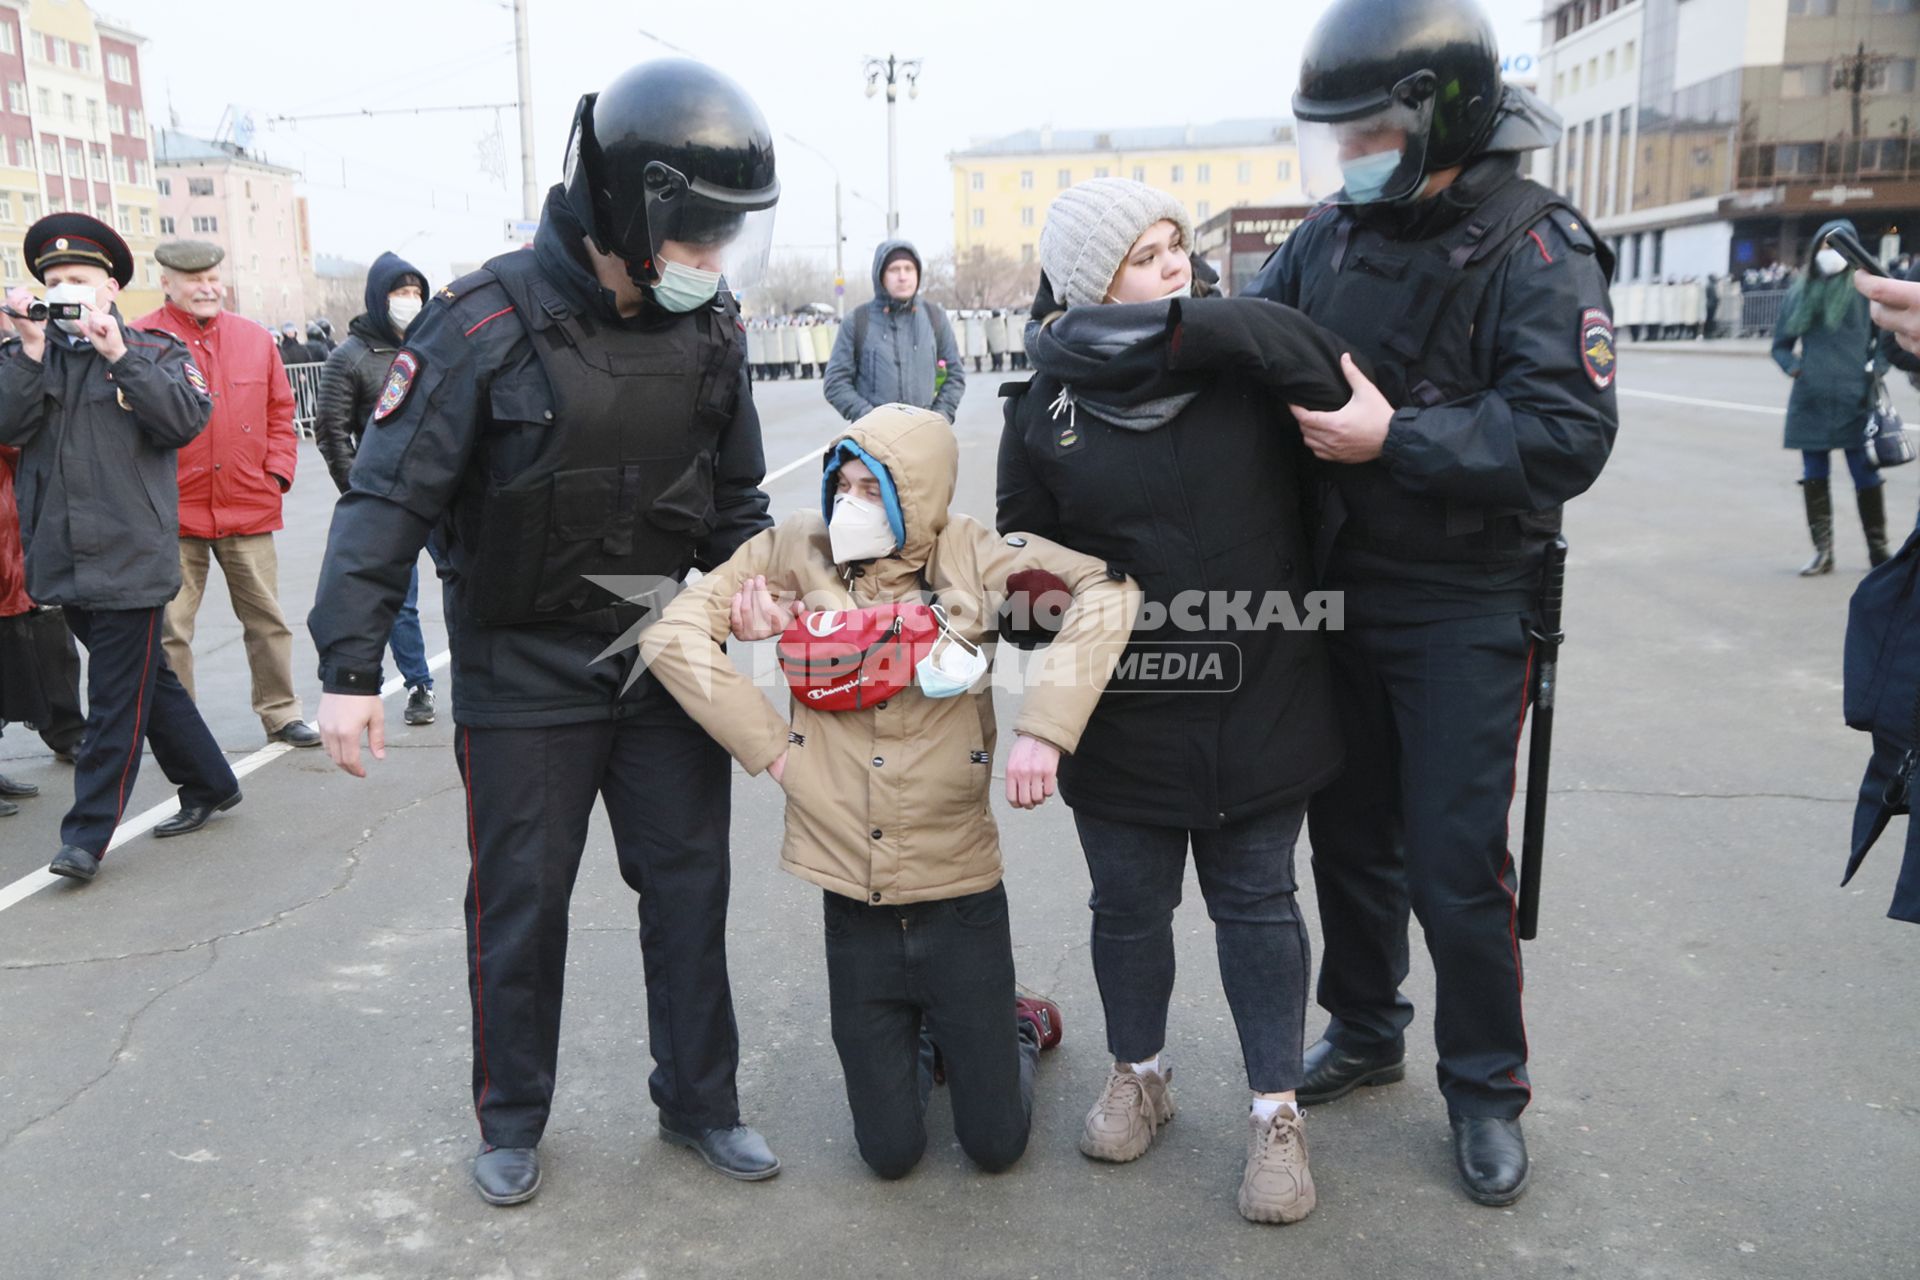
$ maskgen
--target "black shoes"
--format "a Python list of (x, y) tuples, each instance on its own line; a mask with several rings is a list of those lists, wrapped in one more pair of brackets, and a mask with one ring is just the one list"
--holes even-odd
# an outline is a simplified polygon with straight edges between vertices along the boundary
[(1870, 567), (1877, 567), (1890, 559), (1883, 483), (1856, 492), (1857, 503), (1867, 547)]
[(658, 1132), (663, 1140), (692, 1150), (719, 1172), (736, 1180), (753, 1181), (771, 1178), (780, 1171), (780, 1163), (760, 1134), (745, 1125), (737, 1125), (730, 1128), (702, 1129), (682, 1127), (662, 1115)]
[(17, 782), (0, 773), (0, 798), (30, 798), (39, 795), (39, 788), (36, 784)]
[(215, 813), (229, 811), (238, 805), (244, 796), (237, 790), (233, 795), (213, 806), (183, 806), (175, 816), (157, 825), (152, 831), (156, 838), (167, 838), (195, 832), (204, 827)]
[(1366, 1054), (1349, 1053), (1322, 1037), (1303, 1054), (1304, 1076), (1297, 1093), (1297, 1102), (1302, 1106), (1318, 1105), (1338, 1099), (1360, 1087), (1369, 1087), (1399, 1082), (1405, 1075), (1404, 1048), (1396, 1046)]
[(296, 748), (311, 748), (320, 746), (323, 740), (317, 729), (301, 720), (295, 720), (268, 734), (269, 742), (282, 742)]
[(0, 817), (7, 817), (16, 815), (19, 811), (19, 806), (7, 800), (0, 799)]
[(536, 1148), (483, 1147), (474, 1163), (472, 1176), (480, 1196), (489, 1204), (500, 1206), (520, 1204), (533, 1198), (541, 1184), (541, 1171)]
[(51, 873), (83, 883), (91, 882), (97, 873), (101, 859), (87, 851), (73, 846), (63, 846), (50, 863), (48, 869)]
[(1513, 1204), (1525, 1191), (1529, 1175), (1529, 1161), (1519, 1119), (1455, 1116), (1450, 1116), (1456, 1165), (1467, 1195), (1478, 1204), (1497, 1207)]
[(404, 712), (404, 721), (407, 725), (416, 726), (432, 724), (435, 720), (435, 708), (433, 692), (428, 686), (414, 686), (410, 692)]

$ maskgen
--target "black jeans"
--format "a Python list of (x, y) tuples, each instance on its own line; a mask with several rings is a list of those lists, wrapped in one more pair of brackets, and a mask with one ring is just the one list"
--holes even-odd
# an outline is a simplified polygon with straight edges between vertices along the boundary
[(1149, 1060), (1163, 1049), (1176, 968), (1171, 918), (1180, 901), (1189, 843), (1215, 936), (1223, 986), (1240, 1039), (1249, 1085), (1255, 1092), (1282, 1092), (1299, 1087), (1311, 943), (1295, 901), (1294, 847), (1307, 809), (1304, 802), (1275, 809), (1215, 830), (1191, 830), (1108, 820), (1077, 811), (1074, 816), (1092, 879), (1092, 961), (1106, 1017), (1109, 1048), (1117, 1062)]
[(554, 1089), (568, 939), (569, 904), (596, 798), (605, 804), (622, 878), (636, 893), (652, 1056), (651, 1095), (663, 1116), (696, 1129), (738, 1124), (738, 1041), (728, 976), (725, 929), (729, 892), (730, 775), (727, 755), (662, 690), (648, 682), (642, 714), (630, 718), (535, 728), (457, 728), (456, 754), (467, 793), (471, 866), (465, 901), (473, 1014), (473, 1091), (482, 1137), (494, 1147), (536, 1146), (548, 1121)]
[(1513, 866), (1508, 837), (1519, 736), (1530, 684), (1533, 650), (1525, 617), (1510, 614), (1396, 627), (1362, 627), (1329, 634), (1336, 694), (1348, 745), (1346, 771), (1310, 802), (1314, 873), (1326, 946), (1317, 997), (1331, 1017), (1326, 1038), (1349, 1052), (1400, 1046), (1413, 1008), (1399, 990), (1409, 971), (1408, 911), (1420, 920), (1436, 976), (1434, 1021), (1439, 1085), (1451, 1114), (1517, 1118), (1530, 1100)]
[(937, 1042), (943, 1055), (958, 1139), (969, 1157), (991, 1173), (1017, 1162), (1028, 1144), (1038, 1039), (1014, 1014), (1014, 969), (1004, 886), (948, 900), (875, 907), (825, 891), (824, 922), (833, 1039), (841, 1060), (859, 1151), (882, 1178), (901, 1178), (917, 1164), (926, 1146), (924, 1118), (931, 1077), (922, 1050), (923, 1032)]

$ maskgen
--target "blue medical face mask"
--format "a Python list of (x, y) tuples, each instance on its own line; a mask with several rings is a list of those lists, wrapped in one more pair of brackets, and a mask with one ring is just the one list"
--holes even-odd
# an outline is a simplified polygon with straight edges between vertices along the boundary
[(666, 310), (677, 313), (691, 312), (711, 301), (715, 296), (722, 278), (720, 273), (702, 270), (676, 262), (662, 260), (660, 279), (652, 288), (654, 299)]
[(1380, 198), (1388, 181), (1402, 164), (1403, 152), (1396, 150), (1373, 153), (1342, 164), (1341, 169), (1347, 194), (1351, 200), (1360, 203), (1370, 203)]
[(916, 682), (922, 693), (929, 698), (949, 698), (965, 693), (988, 671), (989, 663), (982, 650), (966, 642), (948, 629), (929, 654), (916, 665)]

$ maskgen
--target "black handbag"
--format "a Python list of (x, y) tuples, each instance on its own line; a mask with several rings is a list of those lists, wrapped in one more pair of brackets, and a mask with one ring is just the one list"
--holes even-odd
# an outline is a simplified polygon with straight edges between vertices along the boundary
[(1915, 461), (1916, 448), (1911, 435), (1904, 427), (1903, 420), (1893, 405), (1884, 379), (1876, 377), (1874, 383), (1875, 405), (1869, 416), (1866, 429), (1866, 441), (1869, 447), (1872, 465), (1878, 469), (1895, 467)]

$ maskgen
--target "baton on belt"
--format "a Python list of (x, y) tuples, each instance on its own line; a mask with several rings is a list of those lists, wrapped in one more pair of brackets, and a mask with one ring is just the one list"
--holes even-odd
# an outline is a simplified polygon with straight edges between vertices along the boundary
[(1558, 653), (1563, 639), (1562, 616), (1568, 543), (1558, 536), (1546, 548), (1539, 626), (1530, 632), (1538, 645), (1529, 752), (1518, 907), (1517, 932), (1520, 939), (1532, 941), (1537, 933), (1540, 887), (1548, 796)]

